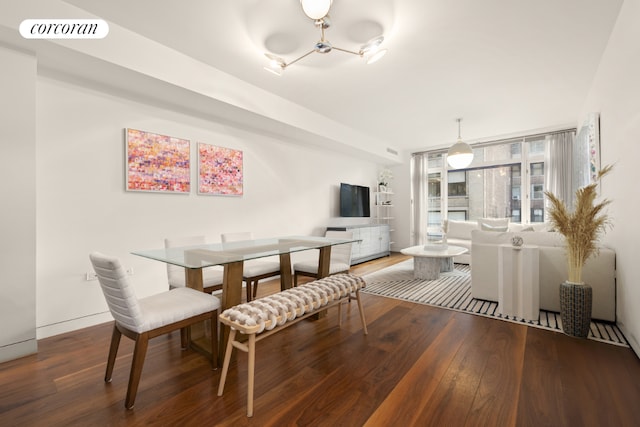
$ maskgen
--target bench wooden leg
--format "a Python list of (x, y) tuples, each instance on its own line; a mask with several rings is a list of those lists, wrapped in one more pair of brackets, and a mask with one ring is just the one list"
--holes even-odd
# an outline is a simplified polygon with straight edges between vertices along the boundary
[(255, 351), (256, 335), (251, 333), (248, 337), (248, 387), (247, 416), (252, 418), (253, 414), (253, 407), (254, 385), (255, 359)]
[(359, 311), (362, 324), (364, 333), (366, 336), (368, 333), (362, 302), (361, 300), (359, 291), (356, 291), (355, 293)]
[(231, 329), (228, 339), (225, 354), (218, 391), (218, 396), (222, 396), (230, 361), (231, 355), (233, 348), (233, 342), (235, 338), (237, 330)]

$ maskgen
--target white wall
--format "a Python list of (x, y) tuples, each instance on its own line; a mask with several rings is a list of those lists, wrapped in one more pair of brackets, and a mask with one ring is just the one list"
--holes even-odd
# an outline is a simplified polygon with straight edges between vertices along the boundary
[[(333, 152), (281, 141), (261, 135), (116, 96), (45, 75), (38, 78), (37, 93), (37, 334), (40, 338), (108, 320), (107, 308), (97, 281), (86, 282), (83, 275), (91, 270), (88, 253), (97, 250), (120, 257), (125, 265), (134, 269), (133, 279), (140, 297), (167, 289), (165, 264), (129, 254), (134, 250), (162, 247), (164, 238), (168, 236), (203, 234), (212, 242), (219, 241), (219, 233), (250, 230), (258, 237), (284, 235), (323, 234), (325, 226), (366, 221), (338, 218), (338, 186), (340, 182), (371, 186), (375, 185), (379, 167), (373, 163)], [(244, 197), (200, 196), (196, 194), (196, 167), (192, 171), (192, 192), (188, 195), (130, 192), (124, 191), (124, 130), (129, 127), (191, 140), (192, 161), (195, 157), (195, 142), (201, 142), (244, 150)]]
[(640, 228), (638, 224), (640, 205), (637, 188), (638, 172), (638, 160), (640, 156), (640, 46), (640, 27), (637, 22), (640, 15), (640, 0), (625, 0), (583, 110), (577, 122), (581, 123), (589, 112), (600, 112), (601, 148), (602, 165), (615, 164), (614, 172), (603, 180), (602, 195), (613, 200), (610, 211), (615, 226), (605, 237), (605, 242), (616, 250), (617, 258), (617, 321), (636, 353), (640, 354), (640, 290), (638, 283), (640, 269), (637, 253), (640, 240)]
[(410, 155), (404, 155), (403, 163), (399, 165), (389, 166), (393, 173), (393, 180), (392, 184), (393, 194), (393, 219), (391, 225), (393, 230), (392, 237), (393, 244), (392, 250), (398, 252), (402, 249), (411, 246), (411, 190), (410, 167)]
[(6, 49), (0, 46), (0, 61), (3, 77), (0, 81), (0, 157), (3, 161), (0, 170), (0, 241), (2, 245), (0, 252), (0, 336), (0, 362), (37, 351), (35, 327), (36, 323), (35, 306), (36, 274), (35, 261), (35, 236), (36, 188), (35, 184), (36, 140), (35, 130), (36, 94), (35, 87), (36, 59), (31, 55)]

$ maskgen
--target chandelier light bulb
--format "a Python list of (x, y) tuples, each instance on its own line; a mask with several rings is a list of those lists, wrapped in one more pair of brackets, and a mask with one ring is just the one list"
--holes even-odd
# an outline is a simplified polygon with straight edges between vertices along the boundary
[(361, 55), (375, 54), (378, 50), (381, 44), (384, 40), (384, 36), (379, 36), (372, 39), (371, 39), (361, 47), (360, 52)]
[(301, 5), (304, 12), (308, 17), (314, 20), (319, 20), (325, 17), (328, 13), (332, 4), (332, 0), (300, 0)]
[(460, 135), (460, 122), (463, 119), (459, 118), (455, 120), (458, 122), (458, 141), (448, 150), (447, 157), (447, 163), (454, 169), (460, 169), (465, 168), (470, 165), (473, 160), (474, 155), (472, 149), (470, 145), (463, 142)]
[(387, 53), (387, 49), (380, 49), (382, 50), (377, 50), (374, 54), (370, 55), (366, 60), (366, 64), (370, 65), (376, 62), (380, 59)]

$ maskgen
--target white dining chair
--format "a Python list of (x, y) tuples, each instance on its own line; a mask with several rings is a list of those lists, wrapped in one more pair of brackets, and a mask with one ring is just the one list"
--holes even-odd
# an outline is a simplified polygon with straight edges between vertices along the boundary
[[(223, 277), (223, 268), (215, 266), (202, 269), (203, 279), (203, 284), (204, 292), (211, 293), (222, 289)], [(196, 236), (185, 236), (166, 238), (164, 239), (165, 248), (196, 246), (206, 244), (205, 236), (198, 235)], [(186, 283), (185, 268), (167, 263), (167, 272), (169, 287), (171, 289), (185, 287)]]
[[(280, 275), (280, 262), (257, 260), (248, 260), (243, 263), (243, 280), (246, 285), (246, 295), (247, 303), (256, 297), (259, 280)], [(253, 234), (250, 232), (236, 232), (234, 233), (221, 233), (221, 239), (222, 243), (234, 242), (246, 240), (253, 240)]]
[[(155, 337), (180, 329), (182, 337), (189, 338), (188, 326), (200, 322), (209, 321), (211, 333), (211, 363), (213, 368), (217, 368), (218, 362), (217, 354), (218, 330), (217, 318), (221, 301), (215, 296), (186, 287), (178, 288), (139, 299), (135, 296), (135, 291), (119, 259), (93, 251), (89, 256), (110, 311), (115, 321), (111, 341), (105, 375), (105, 382), (111, 381), (121, 336), (124, 335), (135, 342), (125, 403), (127, 410), (134, 406), (149, 340)], [(188, 339), (181, 339), (183, 349), (188, 345)]]
[[(351, 265), (352, 243), (336, 245), (331, 247), (330, 263), (329, 270), (329, 275), (349, 272)], [(318, 260), (311, 260), (307, 261), (301, 261), (293, 264), (294, 275), (294, 286), (298, 286), (298, 276), (306, 276), (318, 279), (318, 269), (319, 265)], [(353, 231), (341, 231), (327, 230), (324, 237), (340, 239), (349, 239), (353, 238)]]

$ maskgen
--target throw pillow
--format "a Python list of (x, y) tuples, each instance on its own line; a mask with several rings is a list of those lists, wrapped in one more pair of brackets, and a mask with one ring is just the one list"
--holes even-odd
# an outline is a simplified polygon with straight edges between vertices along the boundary
[(477, 221), (479, 226), (481, 230), (488, 231), (492, 231), (505, 232), (508, 230), (510, 218), (482, 218)]
[(471, 240), (471, 231), (478, 228), (477, 222), (471, 221), (451, 220), (445, 221), (445, 226), (444, 230), (448, 238)]
[(496, 226), (487, 224), (479, 221), (480, 222), (481, 230), (486, 231), (502, 232), (506, 232), (508, 228), (508, 226), (507, 225), (501, 226)]

